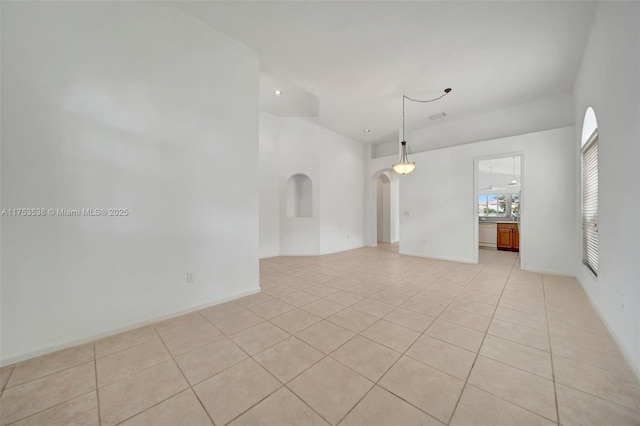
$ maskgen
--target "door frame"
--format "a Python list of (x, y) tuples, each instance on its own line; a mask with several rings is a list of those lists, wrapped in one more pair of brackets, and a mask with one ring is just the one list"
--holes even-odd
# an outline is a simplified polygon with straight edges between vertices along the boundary
[(525, 160), (524, 151), (514, 151), (512, 152), (498, 153), (490, 155), (474, 157), (474, 178), (473, 182), (474, 188), (474, 197), (471, 204), (471, 210), (474, 226), (473, 248), (474, 258), (474, 263), (479, 263), (479, 228), (478, 209), (477, 202), (479, 194), (479, 162), (488, 160), (513, 157), (520, 157), (520, 209), (519, 232), (519, 244), (520, 268), (525, 270), (526, 248), (526, 244), (522, 245), (523, 235), (526, 235), (526, 221), (525, 196)]

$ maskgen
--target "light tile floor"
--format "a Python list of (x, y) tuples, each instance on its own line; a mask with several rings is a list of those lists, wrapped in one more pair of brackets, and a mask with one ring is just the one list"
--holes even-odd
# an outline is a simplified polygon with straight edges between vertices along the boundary
[(398, 425), (640, 425), (640, 389), (636, 378), (575, 279), (520, 271), (515, 253), (481, 250), (481, 264), (474, 265), (402, 256), (391, 245), (317, 257), (279, 257), (261, 261), (261, 293), (1, 369), (1, 425), (136, 425)]

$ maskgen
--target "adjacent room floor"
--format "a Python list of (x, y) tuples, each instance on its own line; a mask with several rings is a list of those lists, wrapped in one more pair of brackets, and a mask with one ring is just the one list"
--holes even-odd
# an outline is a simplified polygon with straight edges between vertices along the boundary
[(483, 251), (478, 265), (402, 256), (392, 251), (368, 248), (320, 257), (283, 257), (261, 260), (261, 293), (2, 369), (1, 425), (39, 425), (97, 424), (108, 425), (257, 425), (516, 425), (640, 425), (640, 394), (638, 381), (575, 279), (519, 271), (516, 253)]

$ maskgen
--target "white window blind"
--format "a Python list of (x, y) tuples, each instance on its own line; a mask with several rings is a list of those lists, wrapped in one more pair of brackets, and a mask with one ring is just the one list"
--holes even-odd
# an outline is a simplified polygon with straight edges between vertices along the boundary
[(598, 134), (596, 129), (582, 149), (582, 223), (583, 245), (583, 262), (597, 277), (598, 271)]

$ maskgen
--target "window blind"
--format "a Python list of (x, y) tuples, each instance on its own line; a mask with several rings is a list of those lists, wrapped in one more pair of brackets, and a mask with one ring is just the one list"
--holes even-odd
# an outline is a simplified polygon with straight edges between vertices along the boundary
[(582, 149), (582, 223), (583, 245), (583, 262), (597, 277), (598, 271), (598, 135), (596, 130)]

